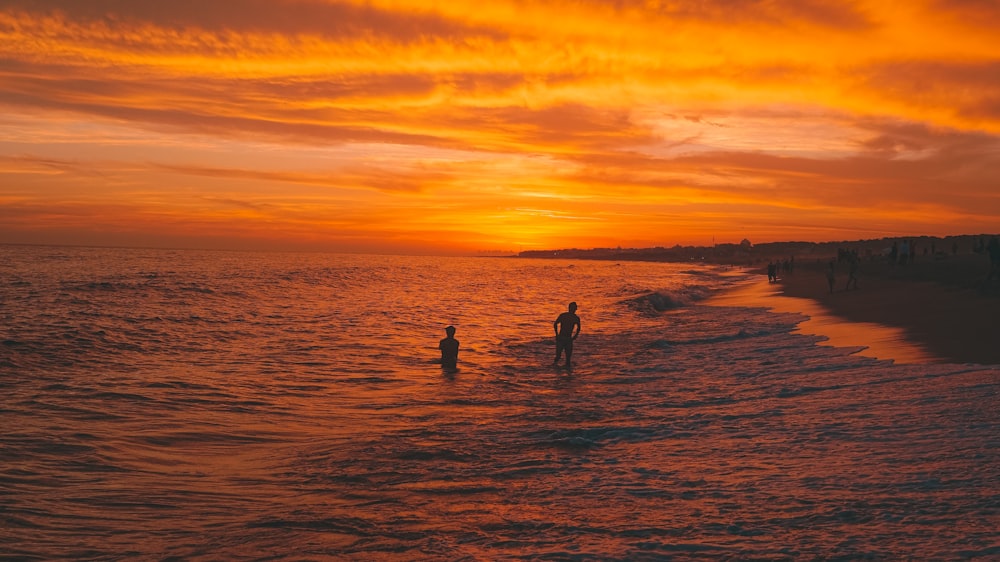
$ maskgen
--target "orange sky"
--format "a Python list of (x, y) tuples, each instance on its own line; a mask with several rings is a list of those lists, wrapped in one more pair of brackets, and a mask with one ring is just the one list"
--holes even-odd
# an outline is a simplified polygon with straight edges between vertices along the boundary
[(0, 242), (323, 250), (359, 252), (444, 253), (572, 247), (707, 245), (715, 241), (844, 240), (915, 234), (945, 235), (1000, 232), (1000, 4), (989, 0), (839, 1), (813, 0), (504, 0), (227, 0), (0, 0)]

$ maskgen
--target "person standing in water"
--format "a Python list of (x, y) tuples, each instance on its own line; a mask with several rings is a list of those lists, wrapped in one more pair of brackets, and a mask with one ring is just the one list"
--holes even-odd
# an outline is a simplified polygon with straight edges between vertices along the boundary
[(574, 340), (578, 337), (581, 329), (581, 325), (580, 318), (576, 315), (577, 305), (574, 301), (568, 304), (568, 311), (560, 314), (553, 324), (555, 332), (556, 346), (556, 356), (553, 364), (558, 364), (563, 352), (565, 352), (567, 369), (571, 369), (571, 360)]
[(448, 369), (452, 370), (457, 368), (457, 359), (459, 347), (459, 341), (453, 337), (457, 329), (453, 326), (445, 327), (446, 337), (440, 340), (439, 344), (439, 348), (441, 352), (441, 365), (443, 369)]

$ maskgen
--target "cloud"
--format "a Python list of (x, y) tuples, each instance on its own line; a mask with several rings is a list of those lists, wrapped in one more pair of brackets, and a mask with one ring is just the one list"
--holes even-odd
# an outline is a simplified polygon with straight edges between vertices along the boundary
[(1000, 5), (994, 0), (930, 0), (928, 7), (928, 12), (936, 14), (943, 18), (957, 20), (961, 25), (965, 26), (982, 28), (990, 33), (995, 33), (997, 23), (1000, 19)]
[(92, 176), (101, 175), (91, 163), (52, 158), (48, 158), (26, 155), (8, 156), (0, 155), (0, 173), (58, 174), (69, 174), (77, 176)]
[(637, 152), (608, 154), (598, 152), (578, 155), (577, 160), (581, 167), (573, 178), (580, 183), (597, 182), (606, 186), (604, 194), (631, 189), (642, 193), (642, 198), (656, 198), (650, 192), (662, 191), (661, 200), (718, 202), (731, 201), (746, 205), (762, 204), (802, 208), (853, 209), (860, 215), (871, 213), (876, 208), (934, 205), (958, 213), (964, 209), (971, 215), (1000, 214), (1000, 202), (996, 195), (996, 170), (1000, 168), (1000, 138), (988, 134), (931, 128), (924, 124), (891, 120), (864, 120), (855, 122), (856, 152), (832, 157), (812, 156), (791, 156), (758, 152), (714, 151), (671, 157), (659, 157)]
[(398, 11), (380, 9), (369, 3), (361, 3), (300, 0), (229, 0), (225, 2), (207, 2), (200, 0), (175, 0), (168, 2), (133, 0), (7, 0), (2, 7), (9, 12), (56, 17), (68, 22), (107, 24), (109, 29), (147, 26), (180, 31), (196, 29), (211, 32), (260, 33), (290, 36), (307, 35), (335, 38), (339, 40), (377, 35), (399, 42), (421, 41), (430, 36), (452, 39), (473, 35), (503, 36), (490, 28), (471, 29), (459, 22), (439, 16), (427, 10), (414, 9)]
[(1000, 122), (1000, 51), (994, 60), (960, 62), (938, 61), (894, 61), (872, 65), (862, 70), (865, 87), (883, 96), (918, 108), (949, 111), (969, 121), (986, 124)]
[(388, 192), (404, 192), (415, 193), (421, 191), (426, 184), (432, 183), (436, 184), (451, 181), (451, 177), (442, 173), (409, 171), (405, 173), (389, 171), (372, 167), (354, 166), (349, 168), (332, 171), (328, 174), (205, 167), (199, 166), (158, 164), (154, 166), (159, 170), (187, 175), (222, 178), (298, 184), (344, 189), (366, 189)]
[(426, 3), (415, 0), (237, 0), (231, 2), (122, 0), (11, 0), (0, 3), (0, 106), (17, 127), (0, 136), (0, 199), (21, 202), (12, 213), (40, 217), (46, 202), (55, 210), (90, 209), (98, 221), (103, 210), (125, 225), (111, 201), (167, 230), (189, 221), (244, 233), (256, 219), (292, 236), (343, 236), (369, 239), (460, 232), (463, 238), (537, 244), (550, 240), (614, 238), (627, 231), (649, 241), (661, 219), (692, 232), (756, 219), (780, 232), (891, 228), (893, 221), (935, 229), (982, 223), (987, 213), (996, 213), (997, 144), (1000, 133), (1000, 64), (991, 30), (1000, 16), (992, 2), (932, 0), (893, 6), (873, 1), (778, 0), (624, 1), (571, 0)]
[[(750, 23), (764, 23), (777, 26), (782, 26), (801, 22), (840, 29), (860, 29), (872, 25), (860, 9), (850, 2), (814, 0), (713, 0), (690, 2), (671, 0), (647, 3), (652, 14), (673, 19), (678, 18), (738, 25)], [(618, 1), (614, 3), (620, 7), (628, 7), (629, 2)]]

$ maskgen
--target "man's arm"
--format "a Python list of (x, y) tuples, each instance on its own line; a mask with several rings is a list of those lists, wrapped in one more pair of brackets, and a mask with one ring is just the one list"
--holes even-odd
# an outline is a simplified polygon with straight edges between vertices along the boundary
[(573, 339), (576, 339), (579, 334), (581, 330), (581, 322), (579, 318), (576, 318), (575, 323), (575, 334), (573, 335)]

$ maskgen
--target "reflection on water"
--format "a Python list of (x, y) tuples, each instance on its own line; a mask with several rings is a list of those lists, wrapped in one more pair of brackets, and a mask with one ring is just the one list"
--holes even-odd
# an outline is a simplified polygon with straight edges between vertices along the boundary
[[(27, 559), (81, 558), (490, 560), (501, 559), (908, 559), (986, 558), (997, 555), (998, 370), (965, 365), (901, 365), (866, 357), (797, 330), (802, 315), (699, 299), (732, 281), (712, 270), (677, 265), (0, 247), (0, 461), (0, 539), (4, 555)], [(574, 373), (552, 369), (552, 322), (571, 299), (579, 302), (583, 329), (574, 353)], [(454, 323), (462, 343), (458, 373), (445, 373), (435, 362), (442, 327)]]

